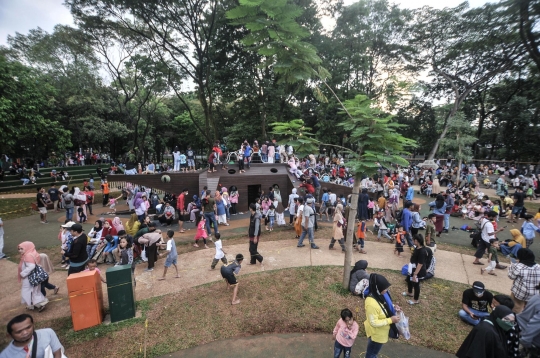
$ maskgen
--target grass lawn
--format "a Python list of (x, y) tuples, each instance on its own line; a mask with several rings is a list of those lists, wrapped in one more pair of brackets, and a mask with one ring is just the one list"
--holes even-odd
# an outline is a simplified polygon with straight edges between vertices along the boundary
[[(68, 357), (88, 357), (88, 351), (99, 357), (142, 357), (141, 349), (144, 341), (144, 321), (148, 318), (148, 333), (147, 340), (149, 357), (156, 356), (221, 339), (267, 333), (315, 332), (330, 334), (339, 316), (340, 310), (347, 307), (354, 312), (360, 327), (360, 336), (365, 336), (363, 325), (365, 318), (364, 301), (345, 292), (340, 285), (342, 268), (324, 266), (287, 269), (240, 276), (239, 298), (243, 301), (238, 306), (230, 306), (231, 294), (223, 282), (211, 283), (177, 293), (137, 302), (144, 316), (107, 326), (103, 325), (78, 332), (73, 332), (71, 319), (67, 317), (38, 323), (38, 327), (50, 327), (54, 329), (67, 350)], [(401, 306), (410, 318), (411, 339), (408, 343), (451, 353), (456, 351), (472, 327), (460, 321), (457, 315), (461, 300), (461, 292), (468, 286), (438, 279), (433, 279), (422, 285), (421, 304), (413, 306), (407, 304), (401, 294), (406, 288), (403, 276), (395, 271), (377, 270), (392, 282), (391, 291), (395, 303)], [(6, 337), (1, 337), (0, 345), (7, 344)]]
[(0, 199), (0, 217), (3, 221), (32, 215), (31, 203), (36, 201), (36, 198), (19, 198), (15, 199)]

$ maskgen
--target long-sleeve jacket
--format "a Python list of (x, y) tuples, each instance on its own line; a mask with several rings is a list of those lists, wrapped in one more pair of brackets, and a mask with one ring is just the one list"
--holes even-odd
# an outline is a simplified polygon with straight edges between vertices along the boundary
[(372, 296), (368, 296), (365, 301), (366, 320), (364, 323), (366, 334), (367, 337), (371, 337), (371, 341), (379, 343), (386, 343), (388, 340), (390, 325), (392, 322), (391, 318), (387, 318), (386, 315), (381, 306)]
[(535, 294), (528, 302), (525, 308), (521, 313), (517, 315), (517, 320), (519, 325), (521, 329), (521, 337), (520, 342), (524, 347), (529, 348), (533, 345), (540, 348), (540, 294)]
[(349, 330), (346, 323), (340, 318), (335, 327), (332, 333), (335, 335), (336, 339), (342, 346), (347, 347), (352, 347), (356, 338), (358, 333), (359, 327), (356, 321), (353, 321), (352, 326)]

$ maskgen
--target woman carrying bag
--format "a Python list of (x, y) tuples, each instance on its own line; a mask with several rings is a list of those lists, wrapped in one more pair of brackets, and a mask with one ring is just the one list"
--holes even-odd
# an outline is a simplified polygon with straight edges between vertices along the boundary
[(18, 244), (18, 251), (21, 256), (18, 268), (18, 280), (22, 285), (21, 291), (22, 303), (26, 304), (26, 308), (29, 310), (36, 308), (41, 312), (45, 307), (49, 300), (42, 294), (40, 284), (34, 286), (30, 282), (29, 277), (37, 266), (41, 264), (41, 259), (32, 242), (26, 241)]
[(369, 293), (365, 301), (366, 320), (364, 324), (366, 335), (368, 338), (368, 343), (365, 358), (376, 358), (384, 343), (388, 341), (389, 336), (397, 339), (398, 335), (395, 324), (399, 322), (401, 318), (395, 314), (402, 309), (398, 306), (393, 304), (388, 290), (391, 285), (386, 278), (378, 274), (370, 274)]

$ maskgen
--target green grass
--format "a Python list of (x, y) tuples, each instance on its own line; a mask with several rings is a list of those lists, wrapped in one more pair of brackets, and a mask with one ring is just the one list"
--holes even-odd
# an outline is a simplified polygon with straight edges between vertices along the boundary
[[(138, 306), (143, 312), (143, 317), (73, 333), (69, 317), (39, 323), (40, 327), (51, 327), (58, 333), (61, 341), (67, 348), (66, 354), (71, 358), (88, 357), (88, 351), (99, 357), (142, 357), (142, 345), (145, 335), (145, 320), (148, 319), (147, 341), (148, 345), (148, 358), (218, 340), (249, 335), (260, 335), (266, 333), (290, 333), (297, 332), (330, 334), (342, 308), (347, 307), (354, 312), (360, 327), (359, 337), (365, 336), (363, 325), (365, 316), (363, 299), (347, 294), (341, 287), (342, 267), (317, 266), (240, 275), (239, 297), (242, 302), (237, 306), (230, 306), (231, 293), (221, 281), (138, 302)], [(400, 273), (388, 270), (376, 270), (392, 282), (391, 291), (394, 302), (402, 307), (410, 320), (411, 340), (401, 343), (421, 346), (452, 353), (457, 350), (471, 328), (457, 317), (457, 313), (461, 305), (461, 294), (468, 286), (434, 278), (422, 284), (421, 305), (409, 306), (400, 293), (406, 289), (404, 278)], [(84, 350), (79, 349), (84, 341)]]
[[(36, 201), (35, 198), (19, 198), (15, 199), (0, 199), (0, 218), (3, 220), (8, 220), (16, 218), (28, 216), (32, 215), (31, 207), (31, 203)], [(0, 198), (3, 196), (0, 193)]]

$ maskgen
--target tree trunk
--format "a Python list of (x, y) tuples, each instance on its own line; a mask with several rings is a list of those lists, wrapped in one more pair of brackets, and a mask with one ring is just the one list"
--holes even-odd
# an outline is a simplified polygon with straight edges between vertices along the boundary
[(345, 257), (344, 261), (343, 282), (343, 288), (349, 290), (350, 274), (351, 269), (353, 254), (353, 239), (355, 224), (354, 226), (357, 213), (358, 202), (358, 198), (360, 190), (360, 186), (362, 178), (360, 173), (355, 173), (355, 180), (353, 185), (351, 201), (350, 205), (349, 216), (347, 219), (347, 228), (345, 246)]
[[(439, 137), (435, 142), (429, 154), (428, 155), (427, 160), (433, 160), (438, 151), (440, 144), (441, 140), (444, 139), (448, 130), (449, 126), (447, 120), (447, 123), (444, 128)], [(450, 116), (449, 119), (450, 121)]]

